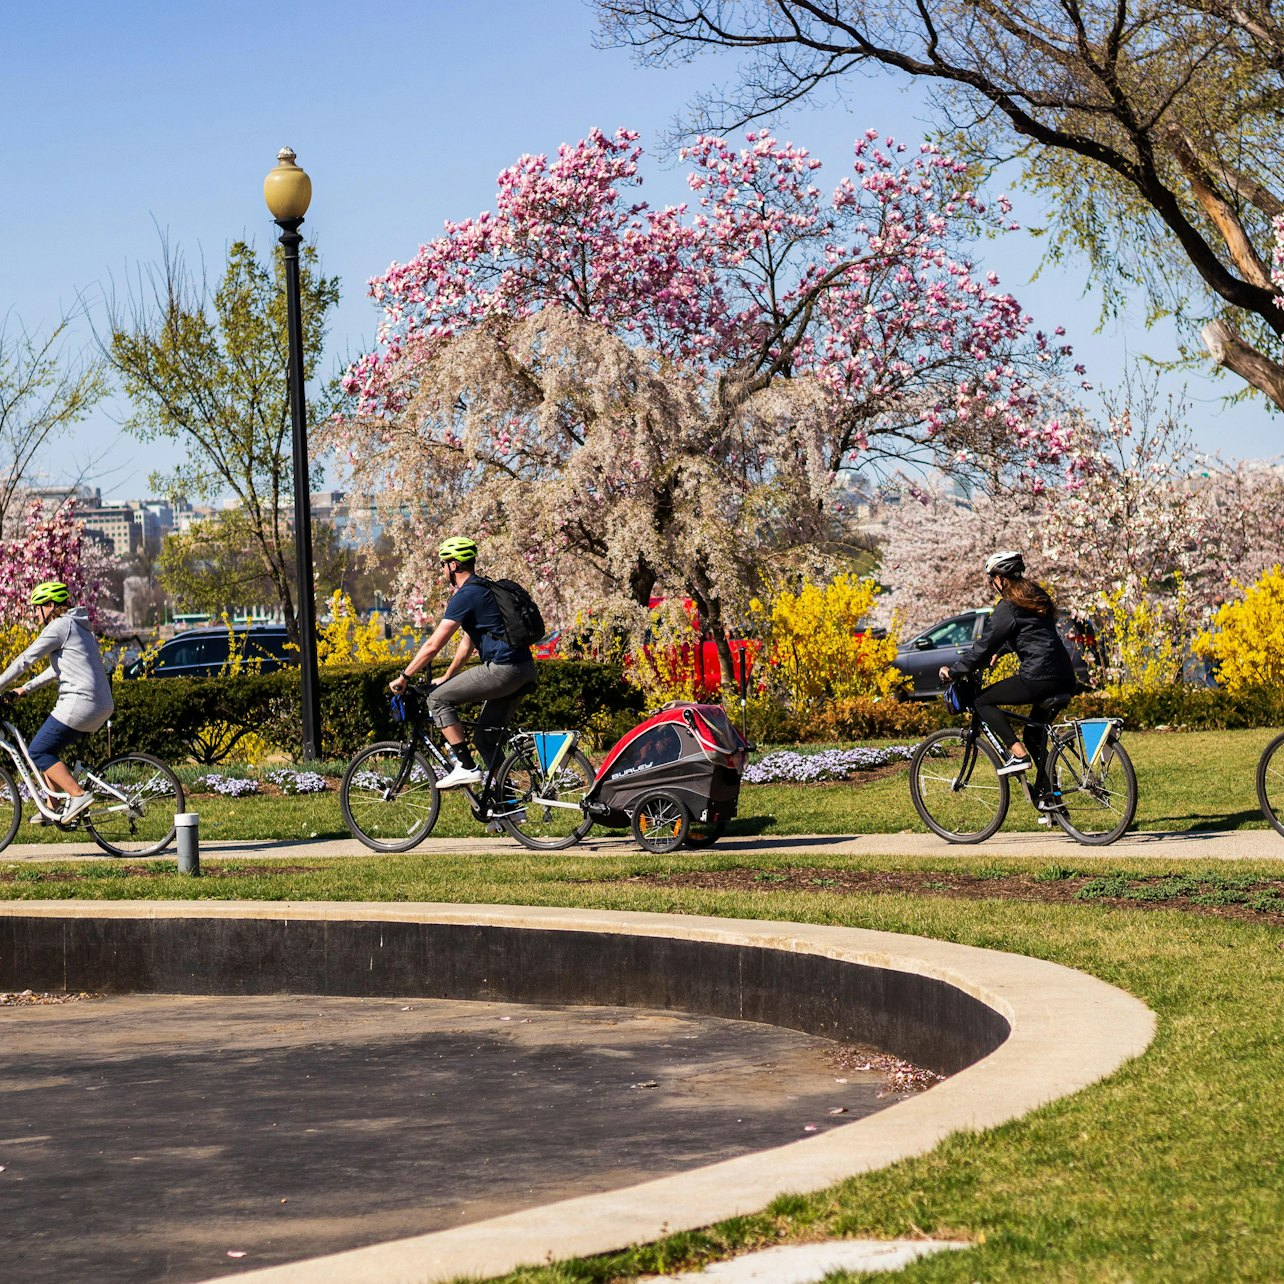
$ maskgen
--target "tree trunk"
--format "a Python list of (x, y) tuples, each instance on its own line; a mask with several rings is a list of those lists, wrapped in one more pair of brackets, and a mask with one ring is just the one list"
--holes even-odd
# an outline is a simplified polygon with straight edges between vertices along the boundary
[(645, 557), (639, 554), (637, 561), (629, 577), (629, 588), (632, 599), (640, 605), (645, 607), (649, 605), (657, 578), (656, 572), (647, 561)]
[(701, 646), (706, 632), (712, 638), (719, 658), (720, 678), (720, 688), (735, 688), (734, 660), (721, 613), (721, 600), (703, 587), (692, 582), (686, 587), (696, 606), (701, 628)]
[(1202, 331), (1202, 338), (1215, 361), (1228, 369), (1265, 394), (1278, 407), (1284, 410), (1284, 366), (1270, 359), (1246, 343), (1229, 323), (1223, 320), (1210, 322)]

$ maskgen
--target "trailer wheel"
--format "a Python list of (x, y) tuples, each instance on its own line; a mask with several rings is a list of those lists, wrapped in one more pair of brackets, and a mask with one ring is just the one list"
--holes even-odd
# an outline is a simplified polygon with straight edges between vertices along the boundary
[(683, 802), (674, 794), (664, 791), (658, 791), (642, 797), (636, 805), (631, 820), (631, 828), (634, 839), (645, 851), (660, 854), (671, 852), (682, 846), (686, 839), (690, 824), (689, 814)]
[(728, 823), (727, 819), (723, 818), (711, 823), (691, 820), (685, 840), (686, 847), (693, 849), (706, 848), (711, 846), (721, 838), (725, 832)]

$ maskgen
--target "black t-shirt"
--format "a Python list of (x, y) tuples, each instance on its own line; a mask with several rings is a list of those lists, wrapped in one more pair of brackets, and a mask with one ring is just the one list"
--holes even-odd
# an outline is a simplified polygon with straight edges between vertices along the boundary
[(457, 622), (472, 641), (482, 662), (516, 666), (528, 662), (531, 658), (529, 648), (513, 648), (506, 639), (502, 615), (491, 591), (475, 577), (471, 577), (454, 592), (445, 609), (444, 618)]

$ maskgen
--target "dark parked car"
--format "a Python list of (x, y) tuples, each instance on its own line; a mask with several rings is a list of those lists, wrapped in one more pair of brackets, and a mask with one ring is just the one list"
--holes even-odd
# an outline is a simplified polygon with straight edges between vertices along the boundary
[(182, 632), (166, 642), (149, 658), (140, 658), (127, 665), (122, 672), (126, 678), (187, 676), (204, 677), (219, 675), (228, 663), (230, 639), (254, 671), (266, 673), (298, 664), (298, 651), (289, 641), (285, 626), (255, 625), (251, 626), (214, 626)]
[[(962, 612), (935, 625), (902, 645), (897, 652), (896, 665), (910, 680), (910, 687), (906, 694), (911, 698), (930, 698), (941, 693), (943, 686), (938, 675), (939, 667), (952, 663), (980, 637), (993, 608), (986, 607)], [(1096, 632), (1090, 622), (1059, 614), (1057, 623), (1080, 682), (1086, 685), (1091, 675), (1085, 655), (1095, 655), (1097, 648)]]

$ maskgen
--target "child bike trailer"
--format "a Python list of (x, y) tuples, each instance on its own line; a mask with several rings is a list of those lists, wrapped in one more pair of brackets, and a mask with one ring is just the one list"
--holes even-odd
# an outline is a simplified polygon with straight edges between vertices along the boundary
[(748, 746), (719, 705), (675, 702), (665, 706), (623, 736), (605, 758), (581, 806), (596, 822), (614, 828), (628, 827), (642, 849), (662, 854), (683, 847), (706, 847), (717, 841), (735, 814)]

